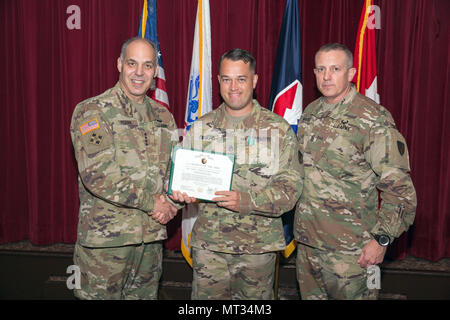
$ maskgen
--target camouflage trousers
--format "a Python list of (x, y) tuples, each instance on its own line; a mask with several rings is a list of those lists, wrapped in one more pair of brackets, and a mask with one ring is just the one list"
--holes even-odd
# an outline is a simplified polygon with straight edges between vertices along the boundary
[(74, 262), (80, 269), (81, 273), (81, 289), (74, 292), (76, 297), (83, 299), (157, 299), (159, 281), (162, 271), (162, 242), (153, 242), (153, 243), (104, 248), (92, 248), (84, 247), (78, 244), (75, 245)]
[(199, 300), (213, 299), (224, 300), (262, 299), (266, 300), (273, 299), (273, 289), (276, 255), (274, 252), (259, 254), (231, 254), (192, 248), (193, 265), (192, 300)]
[(360, 267), (357, 261), (360, 255), (347, 255), (320, 250), (299, 243), (297, 249), (297, 257), (296, 261), (297, 271), (297, 278), (299, 285), (302, 300), (326, 300), (330, 299), (349, 300), (372, 300), (377, 299), (378, 294), (378, 290), (374, 289), (368, 289), (367, 282), (367, 273), (366, 269)]

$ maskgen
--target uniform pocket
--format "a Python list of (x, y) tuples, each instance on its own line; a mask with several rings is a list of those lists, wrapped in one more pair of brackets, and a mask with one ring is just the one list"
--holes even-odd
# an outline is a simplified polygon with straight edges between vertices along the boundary
[(145, 144), (146, 144), (144, 132), (139, 126), (137, 120), (122, 120), (114, 124), (114, 130), (115, 134), (114, 138), (114, 142), (116, 149), (116, 154), (117, 160), (120, 165), (133, 167), (140, 166), (142, 162), (146, 160), (145, 158), (146, 148)]
[(159, 161), (163, 163), (167, 163), (169, 161), (172, 149), (172, 147), (176, 141), (174, 141), (173, 133), (175, 133), (173, 131), (166, 127), (158, 127), (158, 132), (160, 136), (160, 142), (158, 147), (159, 149), (158, 154), (159, 152)]
[(147, 149), (150, 159), (154, 163), (162, 163), (167, 164), (168, 160), (169, 161), (173, 143), (172, 140), (172, 131), (168, 127), (163, 125), (157, 126), (152, 126), (148, 125), (145, 135), (145, 140)]
[(359, 152), (358, 148), (354, 145), (350, 139), (344, 135), (338, 135), (330, 144), (324, 153), (322, 160), (327, 162), (326, 171), (336, 177), (341, 179), (358, 174), (358, 169), (365, 168), (362, 164), (365, 162), (363, 153)]

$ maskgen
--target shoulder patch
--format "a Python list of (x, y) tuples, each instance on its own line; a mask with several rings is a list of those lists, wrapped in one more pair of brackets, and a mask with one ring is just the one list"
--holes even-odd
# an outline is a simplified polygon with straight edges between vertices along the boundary
[(100, 128), (99, 124), (96, 118), (94, 118), (85, 123), (79, 127), (80, 129), (81, 134), (84, 135), (87, 133)]
[(403, 156), (405, 151), (405, 145), (402, 141), (398, 140), (397, 141), (397, 145), (400, 155)]
[(409, 155), (405, 139), (398, 130), (390, 128), (390, 137), (389, 159), (390, 164), (398, 168), (401, 168), (410, 171), (409, 160)]

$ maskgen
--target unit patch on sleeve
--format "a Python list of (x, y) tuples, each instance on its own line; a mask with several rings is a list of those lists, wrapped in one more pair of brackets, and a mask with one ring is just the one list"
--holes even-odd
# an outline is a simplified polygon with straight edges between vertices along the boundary
[(400, 155), (402, 155), (403, 157), (405, 150), (405, 145), (402, 141), (398, 140), (397, 141), (397, 145)]
[(92, 133), (89, 140), (90, 143), (96, 145), (100, 145), (103, 139), (103, 136), (100, 134)]

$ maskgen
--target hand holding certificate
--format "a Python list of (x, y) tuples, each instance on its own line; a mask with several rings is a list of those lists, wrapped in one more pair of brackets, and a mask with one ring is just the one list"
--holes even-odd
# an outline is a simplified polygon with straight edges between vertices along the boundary
[(232, 179), (234, 164), (234, 155), (195, 150), (178, 147), (174, 147), (172, 154), (171, 170), (168, 191), (169, 196), (174, 190), (186, 193), (189, 197), (193, 197), (199, 199), (211, 201), (215, 196), (215, 191), (226, 191), (230, 190)]
[(212, 199), (212, 201), (217, 202), (217, 205), (236, 212), (239, 212), (240, 208), (240, 196), (239, 192), (233, 191), (219, 191), (215, 193), (217, 194), (215, 195), (220, 196)]

